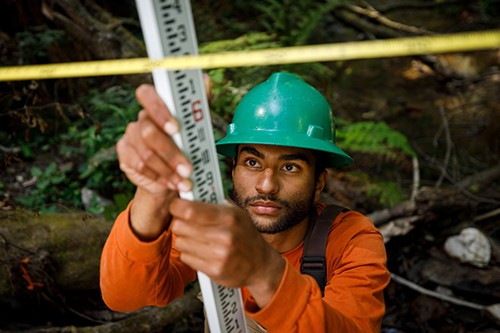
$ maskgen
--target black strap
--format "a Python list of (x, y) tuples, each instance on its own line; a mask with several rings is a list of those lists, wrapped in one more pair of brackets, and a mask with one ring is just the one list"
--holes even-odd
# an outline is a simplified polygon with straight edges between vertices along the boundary
[(304, 240), (304, 254), (301, 260), (301, 273), (310, 275), (316, 280), (321, 290), (323, 296), (326, 283), (327, 274), (325, 257), (327, 240), (330, 227), (340, 213), (343, 212), (350, 211), (348, 209), (334, 205), (328, 205), (318, 217), (317, 211), (315, 206), (312, 207), (309, 217), (307, 231)]

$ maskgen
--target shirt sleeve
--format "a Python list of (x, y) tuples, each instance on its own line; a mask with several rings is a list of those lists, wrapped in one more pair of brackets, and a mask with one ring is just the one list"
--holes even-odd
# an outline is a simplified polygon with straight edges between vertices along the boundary
[(149, 305), (164, 306), (182, 295), (187, 282), (196, 280), (196, 272), (180, 261), (178, 251), (172, 246), (173, 236), (170, 229), (165, 231), (155, 240), (151, 242), (141, 242), (131, 229), (129, 221), (131, 202), (126, 210), (119, 215), (105, 244), (101, 258), (100, 283), (103, 299), (110, 309), (117, 311), (133, 311)]
[(288, 261), (282, 281), (272, 300), (263, 309), (259, 309), (252, 297), (248, 298), (244, 303), (248, 316), (260, 324), (270, 332), (313, 332), (317, 333), (336, 332), (380, 332), (381, 323), (385, 310), (383, 290), (389, 282), (390, 277), (386, 267), (386, 256), (384, 243), (380, 234), (368, 219), (357, 213), (348, 213), (338, 230), (330, 233), (326, 251), (328, 268), (328, 280), (323, 298), (315, 280), (307, 275), (303, 275)]

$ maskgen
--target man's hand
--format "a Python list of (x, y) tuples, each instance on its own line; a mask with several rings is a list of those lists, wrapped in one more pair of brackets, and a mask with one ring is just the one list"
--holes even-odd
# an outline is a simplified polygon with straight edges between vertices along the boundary
[[(179, 131), (179, 125), (157, 93), (153, 86), (144, 84), (137, 88), (136, 96), (144, 109), (138, 114), (138, 121), (129, 124), (123, 137), (117, 143), (117, 152), (121, 168), (132, 183), (136, 185), (137, 189), (131, 211), (130, 221), (133, 231), (142, 241), (150, 241), (155, 239), (169, 226), (170, 216), (167, 208), (171, 200), (178, 196), (178, 191), (189, 191), (193, 187), (188, 178), (192, 171), (192, 166), (170, 137)], [(208, 99), (210, 102), (211, 90), (210, 76), (203, 74), (204, 83)]]
[(252, 294), (258, 305), (262, 308), (270, 301), (278, 288), (282, 278), (286, 264), (284, 259), (264, 240), (244, 211), (236, 206), (230, 205), (218, 205), (175, 199), (170, 203), (170, 211), (175, 218), (172, 228), (177, 237), (175, 244), (176, 248), (181, 251), (180, 259), (189, 266), (206, 274), (213, 280), (222, 285), (233, 288), (246, 286)]
[(179, 126), (157, 93), (154, 87), (150, 85), (141, 85), (136, 91), (137, 98), (144, 108), (138, 115), (138, 121), (130, 123), (127, 127), (125, 134), (117, 143), (117, 151), (120, 163), (120, 167), (125, 173), (132, 183), (152, 194), (159, 195), (165, 194), (169, 190), (189, 191), (191, 187), (190, 183), (185, 179), (190, 175), (192, 168), (186, 157), (180, 151), (170, 136), (178, 132)]

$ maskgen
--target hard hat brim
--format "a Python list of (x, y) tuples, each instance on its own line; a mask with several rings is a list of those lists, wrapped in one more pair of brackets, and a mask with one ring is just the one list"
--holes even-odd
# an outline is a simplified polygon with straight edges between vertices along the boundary
[(258, 144), (284, 146), (303, 148), (325, 152), (331, 154), (326, 156), (326, 167), (344, 167), (353, 164), (353, 159), (330, 141), (309, 137), (307, 134), (278, 131), (260, 130), (262, 131), (255, 131), (241, 132), (228, 135), (216, 143), (217, 152), (222, 155), (229, 157), (235, 157), (236, 153), (236, 145), (241, 144)]

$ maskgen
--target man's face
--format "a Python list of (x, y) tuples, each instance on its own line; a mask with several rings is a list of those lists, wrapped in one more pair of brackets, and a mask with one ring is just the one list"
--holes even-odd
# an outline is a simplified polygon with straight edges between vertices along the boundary
[(238, 154), (233, 172), (233, 197), (237, 205), (246, 211), (259, 231), (268, 234), (275, 234), (289, 229), (303, 221), (308, 216), (311, 205), (318, 198), (323, 186), (318, 190), (315, 180), (315, 166), (316, 160), (314, 155), (310, 150), (301, 148), (253, 144), (249, 145), (241, 144), (238, 148)]

